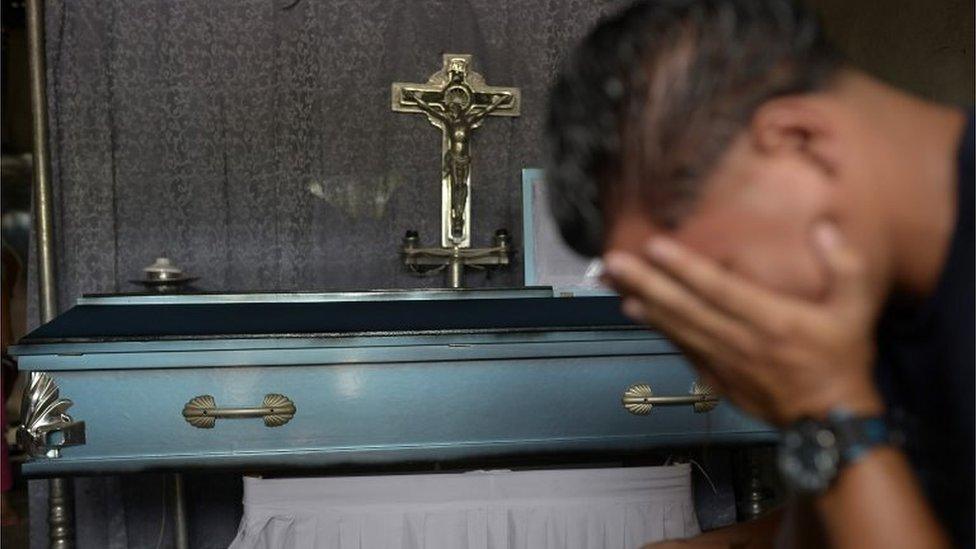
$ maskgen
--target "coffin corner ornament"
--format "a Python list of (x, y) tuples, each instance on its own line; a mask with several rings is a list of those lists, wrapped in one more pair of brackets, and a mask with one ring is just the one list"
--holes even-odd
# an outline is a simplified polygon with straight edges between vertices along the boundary
[(209, 429), (214, 427), (218, 418), (228, 419), (233, 418), (262, 418), (266, 427), (278, 427), (286, 424), (293, 418), (296, 412), (296, 406), (288, 397), (275, 393), (265, 394), (263, 402), (260, 406), (248, 408), (218, 408), (215, 399), (212, 395), (202, 395), (192, 398), (183, 408), (182, 415), (187, 422), (194, 427), (205, 429)]
[(471, 249), (471, 170), (472, 160), (470, 142), (473, 132), (490, 116), (520, 117), (521, 109), (520, 89), (509, 87), (487, 86), (482, 75), (472, 70), (472, 56), (468, 54), (443, 54), (443, 67), (429, 78), (427, 83), (392, 83), (391, 105), (394, 112), (424, 114), (430, 123), (442, 131), (441, 169), (441, 247), (420, 248), (417, 231), (408, 231), (403, 243), (404, 263), (419, 274), (448, 268), (450, 286), (460, 287), (464, 267), (486, 268), (508, 265), (510, 249), (507, 230), (497, 230), (492, 247)]
[(21, 407), (22, 422), (17, 431), (17, 442), (30, 457), (60, 458), (61, 449), (68, 446), (82, 445), (86, 443), (85, 421), (76, 421), (66, 412), (73, 404), (72, 400), (60, 398), (60, 390), (51, 375), (43, 372), (32, 372), (29, 376)]

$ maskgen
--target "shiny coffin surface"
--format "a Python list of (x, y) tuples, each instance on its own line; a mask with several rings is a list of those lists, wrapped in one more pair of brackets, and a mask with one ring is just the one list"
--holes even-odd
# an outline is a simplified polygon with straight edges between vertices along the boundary
[[(150, 311), (137, 306), (110, 305), (107, 317), (91, 309), (38, 329), (15, 349), (23, 369), (49, 372), (74, 405), (68, 413), (87, 423), (87, 444), (63, 449), (60, 458), (37, 458), (23, 465), (28, 474), (123, 471), (207, 467), (258, 468), (310, 468), (514, 456), (552, 452), (614, 452), (699, 443), (744, 443), (771, 439), (770, 431), (723, 403), (711, 412), (696, 415), (689, 406), (654, 408), (648, 416), (631, 415), (621, 405), (621, 395), (632, 383), (650, 383), (656, 395), (687, 395), (694, 381), (692, 371), (666, 340), (627, 324), (618, 314), (614, 298), (483, 300), (413, 302), (410, 309), (384, 304), (404, 325), (401, 331), (389, 320), (368, 325), (369, 316), (378, 312), (357, 304), (320, 304), (304, 311), (304, 319), (280, 319), (259, 307), (245, 313), (263, 316), (262, 330), (281, 328), (279, 333), (249, 333), (238, 328), (255, 325), (252, 319), (224, 321), (209, 334), (201, 327), (218, 321), (177, 305)], [(199, 395), (212, 395), (219, 408), (259, 407), (268, 393), (283, 394), (295, 403), (295, 416), (284, 425), (269, 427), (258, 418), (221, 418), (209, 429), (194, 428), (181, 414), (186, 403)], [(198, 314), (180, 330), (178, 318)], [(158, 319), (159, 331), (150, 333), (151, 317)], [(130, 321), (112, 330), (121, 317)]]

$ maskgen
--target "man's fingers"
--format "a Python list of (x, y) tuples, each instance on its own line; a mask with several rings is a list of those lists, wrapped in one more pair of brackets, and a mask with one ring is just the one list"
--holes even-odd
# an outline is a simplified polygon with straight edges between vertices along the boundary
[(830, 280), (830, 286), (827, 302), (837, 305), (860, 306), (866, 304), (868, 300), (867, 290), (868, 284), (865, 274), (864, 262), (855, 250), (849, 244), (833, 223), (824, 222), (814, 228), (814, 241), (827, 267)]
[[(643, 309), (638, 314), (645, 321), (669, 333), (669, 325), (682, 325), (690, 327), (717, 342), (744, 349), (751, 343), (751, 334), (734, 319), (711, 307), (680, 284), (640, 259), (626, 254), (615, 253), (607, 255), (606, 268), (613, 281), (625, 294), (639, 299), (639, 306)], [(637, 307), (638, 303), (629, 303), (625, 307)]]
[(759, 380), (769, 376), (742, 354), (741, 350), (730, 345), (729, 342), (701, 331), (696, 327), (685, 323), (683, 319), (664, 314), (661, 309), (647, 308), (636, 296), (624, 299), (623, 308), (625, 313), (633, 319), (659, 328), (689, 359), (703, 382), (716, 389), (719, 394), (738, 405), (748, 413), (761, 414), (762, 410), (757, 403), (762, 401), (762, 384)]
[[(743, 350), (726, 340), (701, 331), (698, 327), (686, 323), (681, 319), (673, 317), (663, 322), (661, 310), (647, 309), (637, 298), (631, 297), (624, 300), (623, 309), (626, 314), (637, 321), (657, 327), (672, 341), (693, 364), (706, 383), (714, 382), (716, 387), (742, 389), (753, 384), (749, 382), (754, 378), (765, 375), (761, 370), (761, 365), (751, 362), (748, 355), (744, 354)], [(747, 375), (742, 375), (745, 368), (751, 369)]]
[(718, 366), (710, 359), (691, 351), (683, 349), (683, 354), (688, 358), (698, 375), (700, 382), (710, 387), (717, 394), (722, 395), (728, 392), (728, 385), (723, 376), (735, 375), (725, 371), (727, 369)]
[(694, 294), (700, 296), (712, 305), (734, 317), (742, 320), (765, 331), (776, 328), (777, 320), (785, 314), (782, 299), (728, 272), (712, 261), (691, 251), (672, 240), (664, 237), (656, 237), (648, 245), (647, 254), (651, 260), (688, 288)]
[(717, 360), (695, 355), (692, 351), (683, 351), (691, 361), (699, 377), (700, 382), (712, 388), (715, 395), (734, 403), (747, 413), (762, 417), (763, 410), (757, 403), (762, 401), (762, 387), (756, 384), (750, 376), (736, 370), (744, 364), (724, 355)]
[(624, 300), (622, 308), (625, 314), (635, 320), (652, 326), (660, 330), (674, 343), (679, 346), (686, 355), (693, 356), (696, 361), (704, 363), (715, 363), (717, 359), (737, 354), (735, 350), (730, 348), (725, 340), (713, 336), (702, 331), (700, 327), (690, 324), (683, 319), (665, 313), (660, 309), (649, 307), (636, 298), (631, 297)]
[(734, 401), (745, 401), (744, 395), (761, 395), (761, 387), (754, 382), (768, 375), (761, 371), (760, 365), (752, 363), (746, 355), (728, 341), (708, 334), (678, 318), (671, 318), (666, 322), (660, 322), (660, 312), (648, 312), (638, 299), (631, 297), (624, 300), (624, 311), (637, 321), (660, 327), (661, 331), (688, 357), (705, 382), (711, 384)]

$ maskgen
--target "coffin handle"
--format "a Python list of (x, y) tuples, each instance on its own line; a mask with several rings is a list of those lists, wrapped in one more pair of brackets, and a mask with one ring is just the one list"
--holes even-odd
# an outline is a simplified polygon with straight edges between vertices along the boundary
[(668, 396), (654, 396), (651, 386), (645, 382), (632, 385), (625, 391), (622, 397), (622, 404), (627, 411), (635, 415), (648, 415), (654, 406), (668, 406), (691, 405), (696, 413), (705, 413), (711, 411), (717, 406), (720, 399), (709, 386), (696, 381), (688, 395)]
[(213, 395), (202, 395), (192, 398), (184, 407), (182, 413), (185, 420), (191, 425), (198, 428), (214, 428), (217, 418), (226, 419), (263, 418), (266, 427), (278, 427), (286, 424), (293, 418), (296, 412), (296, 405), (287, 397), (280, 394), (267, 394), (259, 407), (236, 407), (218, 408)]

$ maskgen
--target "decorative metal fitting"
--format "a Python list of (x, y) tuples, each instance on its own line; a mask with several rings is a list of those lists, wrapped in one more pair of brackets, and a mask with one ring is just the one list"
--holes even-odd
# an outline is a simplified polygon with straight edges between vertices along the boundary
[(170, 258), (163, 257), (159, 257), (150, 265), (144, 268), (145, 278), (152, 281), (168, 281), (177, 280), (183, 278), (183, 271), (171, 262)]
[(493, 246), (484, 248), (455, 247), (420, 247), (420, 235), (415, 230), (407, 231), (400, 247), (404, 264), (414, 273), (423, 276), (447, 270), (449, 287), (462, 288), (464, 267), (469, 267), (482, 270), (500, 268), (510, 265), (512, 255), (511, 238), (507, 230), (499, 228), (493, 238)]
[(182, 269), (175, 265), (168, 257), (158, 257), (153, 263), (143, 269), (144, 278), (129, 281), (133, 284), (137, 284), (160, 293), (171, 293), (187, 289), (192, 282), (197, 281), (198, 277), (187, 276)]
[(500, 248), (506, 248), (510, 246), (511, 242), (511, 237), (507, 229), (502, 228), (495, 231), (493, 239), (493, 246)]
[(405, 253), (409, 252), (418, 247), (420, 243), (419, 234), (416, 230), (407, 230), (403, 239), (402, 246)]
[(284, 425), (292, 419), (296, 412), (296, 407), (290, 399), (280, 394), (266, 394), (261, 406), (250, 408), (217, 408), (213, 395), (203, 395), (195, 397), (186, 404), (182, 412), (183, 417), (191, 425), (198, 428), (214, 428), (217, 418), (254, 418), (261, 417), (267, 427), (276, 427)]
[(629, 387), (622, 396), (622, 403), (626, 410), (635, 415), (648, 415), (654, 406), (692, 405), (695, 412), (700, 413), (709, 412), (717, 406), (719, 399), (709, 386), (696, 381), (693, 385), (689, 395), (675, 396), (654, 396), (650, 385), (645, 383), (635, 384)]
[(50, 375), (42, 372), (31, 372), (25, 390), (21, 410), (22, 423), (17, 431), (17, 442), (30, 457), (39, 457), (56, 458), (60, 457), (60, 451), (63, 447), (86, 444), (85, 421), (75, 421), (66, 412), (73, 404), (72, 400), (59, 398), (59, 388)]

